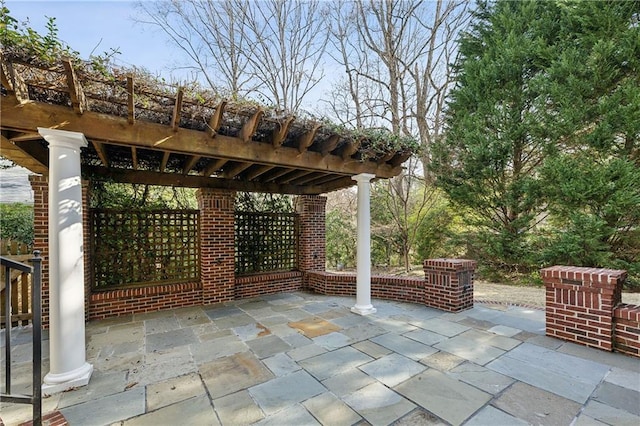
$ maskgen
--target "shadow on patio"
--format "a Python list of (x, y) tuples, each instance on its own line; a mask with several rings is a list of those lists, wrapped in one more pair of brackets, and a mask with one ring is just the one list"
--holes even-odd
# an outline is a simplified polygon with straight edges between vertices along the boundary
[[(640, 363), (633, 358), (579, 346), (544, 336), (544, 311), (479, 303), (472, 309), (455, 315), (418, 305), (376, 300), (377, 314), (364, 317), (349, 312), (354, 299), (295, 292), (241, 300), (214, 306), (186, 308), (87, 323), (87, 359), (96, 369), (88, 386), (44, 398), (43, 414), (58, 410), (71, 425), (133, 424), (268, 424), (272, 425), (429, 424), (572, 424), (592, 424), (594, 419), (607, 424), (640, 424)], [(30, 392), (30, 328), (15, 331), (16, 346), (13, 350), (15, 391)], [(30, 420), (31, 407), (3, 403), (0, 416), (6, 426)], [(44, 341), (43, 354), (48, 355), (48, 341)]]

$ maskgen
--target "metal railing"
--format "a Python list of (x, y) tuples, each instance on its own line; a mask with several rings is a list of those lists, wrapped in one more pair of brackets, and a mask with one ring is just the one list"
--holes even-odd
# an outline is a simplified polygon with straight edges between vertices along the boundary
[(0, 257), (1, 265), (4, 270), (5, 284), (5, 289), (7, 296), (11, 295), (11, 270), (32, 274), (31, 308), (33, 316), (32, 321), (33, 359), (32, 395), (11, 394), (11, 310), (11, 296), (5, 298), (4, 314), (6, 326), (4, 330), (5, 334), (5, 386), (4, 393), (0, 394), (0, 401), (33, 405), (33, 425), (42, 425), (42, 386), (41, 382), (42, 358), (41, 338), (42, 334), (41, 325), (42, 320), (41, 315), (42, 308), (41, 293), (42, 260), (39, 251), (35, 251), (34, 256), (30, 261), (34, 266), (27, 265), (5, 257)]

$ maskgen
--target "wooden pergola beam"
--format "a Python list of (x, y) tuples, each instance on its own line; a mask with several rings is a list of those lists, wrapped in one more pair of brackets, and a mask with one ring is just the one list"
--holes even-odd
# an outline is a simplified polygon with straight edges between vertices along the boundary
[(12, 161), (25, 167), (33, 172), (48, 175), (48, 157), (41, 158), (39, 160), (29, 153), (25, 152), (20, 146), (13, 143), (6, 137), (4, 135), (0, 135), (0, 151), (2, 156)]
[(261, 118), (264, 113), (263, 108), (258, 108), (256, 112), (252, 116), (252, 117), (247, 120), (243, 126), (239, 134), (239, 138), (245, 143), (249, 142), (252, 138), (253, 134), (255, 134)]
[(9, 94), (15, 96), (19, 103), (29, 100), (28, 87), (22, 78), (16, 73), (12, 63), (2, 60), (0, 68), (0, 78), (2, 85)]
[(137, 120), (133, 126), (125, 118), (88, 111), (81, 115), (76, 115), (69, 107), (33, 102), (20, 103), (15, 97), (7, 96), (0, 105), (0, 112), (2, 128), (22, 132), (37, 132), (36, 127), (42, 127), (81, 132), (90, 140), (107, 141), (111, 144), (149, 149), (242, 162), (249, 162), (257, 164), (351, 175), (362, 173), (371, 173), (380, 178), (390, 178), (400, 173), (401, 167), (388, 164), (377, 164), (371, 161), (345, 161), (337, 155), (326, 155), (310, 150), (300, 153), (298, 149), (282, 146), (276, 151), (270, 144), (258, 143), (241, 143), (240, 139), (218, 134), (214, 143), (210, 143), (210, 137), (207, 132), (183, 128), (179, 128), (174, 132), (169, 126)]
[(222, 100), (215, 109), (215, 111), (212, 115), (209, 121), (208, 126), (209, 136), (214, 137), (218, 132), (223, 120), (223, 116), (224, 112), (227, 102)]
[(275, 172), (271, 174), (266, 178), (263, 180), (266, 182), (270, 182), (275, 180), (276, 179), (294, 171), (295, 171), (295, 169), (287, 168), (282, 168), (284, 169)]
[(348, 141), (346, 144), (345, 143), (341, 149), (341, 156), (343, 160), (347, 160), (351, 158), (353, 154), (355, 154), (358, 150), (362, 142), (362, 140), (358, 140), (354, 141)]
[(295, 180), (313, 173), (313, 172), (305, 170), (300, 170), (294, 172), (287, 175), (281, 179), (278, 180), (278, 183), (283, 183), (285, 184)]
[(174, 105), (171, 123), (171, 127), (175, 132), (178, 129), (180, 122), (182, 108), (184, 92), (184, 88), (180, 87), (177, 92), (177, 93)]
[(294, 115), (286, 118), (283, 122), (278, 122), (276, 127), (273, 131), (272, 138), (272, 144), (275, 149), (281, 146), (285, 139), (291, 125), (295, 119)]
[(312, 172), (310, 174), (291, 181), (289, 183), (296, 185), (304, 185), (314, 181), (320, 178), (320, 177), (324, 177), (327, 175), (324, 175), (318, 172)]
[(136, 147), (131, 147), (132, 159), (133, 168), (134, 170), (138, 170), (139, 164), (138, 162), (137, 149)]
[(66, 76), (68, 89), (69, 94), (72, 106), (74, 110), (77, 114), (82, 114), (84, 111), (85, 101), (85, 97), (80, 83), (77, 79), (73, 65), (69, 58), (63, 58), (62, 61)]

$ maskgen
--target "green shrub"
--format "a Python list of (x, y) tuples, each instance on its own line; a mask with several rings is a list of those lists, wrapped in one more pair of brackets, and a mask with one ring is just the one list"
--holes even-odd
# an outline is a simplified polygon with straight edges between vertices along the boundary
[(6, 240), (9, 239), (32, 245), (34, 240), (33, 205), (22, 203), (8, 203), (6, 204), (0, 204), (0, 239)]

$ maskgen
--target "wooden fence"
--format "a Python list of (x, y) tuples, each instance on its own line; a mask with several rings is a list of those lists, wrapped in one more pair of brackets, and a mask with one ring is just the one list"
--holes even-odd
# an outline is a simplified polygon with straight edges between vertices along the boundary
[[(31, 275), (17, 270), (12, 270), (10, 275), (11, 285), (11, 318), (12, 326), (25, 325), (32, 321), (32, 314), (30, 310), (31, 302), (31, 292), (32, 286), (31, 279)], [(31, 248), (26, 244), (10, 240), (0, 240), (0, 255), (16, 261), (25, 263), (34, 256), (31, 253)], [(1, 269), (0, 276), (0, 327), (4, 329), (4, 314), (6, 294), (6, 280), (4, 268)]]

